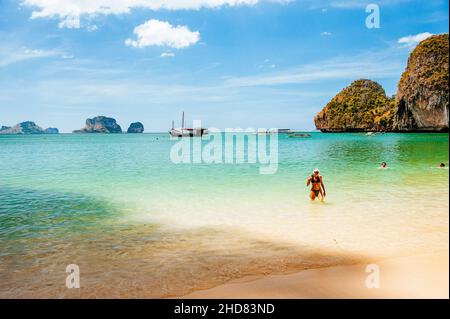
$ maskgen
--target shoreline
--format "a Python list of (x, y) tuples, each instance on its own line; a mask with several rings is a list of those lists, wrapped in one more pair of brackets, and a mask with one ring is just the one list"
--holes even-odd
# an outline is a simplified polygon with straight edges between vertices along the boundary
[[(401, 135), (416, 134), (448, 134), (450, 131), (427, 131), (423, 130), (409, 131), (387, 131), (383, 132), (379, 131), (333, 131), (303, 130), (296, 130), (296, 132), (301, 133), (321, 133), (329, 135), (338, 134), (363, 134), (367, 133), (384, 134), (397, 134)], [(104, 133), (96, 132), (92, 133), (80, 132), (64, 132), (49, 134), (51, 133), (44, 133), (34, 134), (26, 133), (18, 134), (20, 133), (12, 134), (0, 133), (0, 136), (50, 136), (73, 135), (81, 136), (84, 135), (129, 135), (136, 136), (150, 134), (170, 134), (167, 132), (155, 132), (147, 131), (149, 132), (135, 133), (129, 133), (125, 132), (119, 133)], [(246, 133), (234, 132), (230, 134), (248, 134)], [(278, 135), (289, 135), (286, 133), (278, 133)], [(220, 133), (226, 133), (224, 130)]]
[(178, 298), (183, 299), (316, 299), (359, 299), (382, 298), (408, 299), (425, 298), (449, 299), (449, 252), (444, 250), (436, 253), (390, 258), (374, 263), (379, 266), (380, 274), (380, 287), (370, 289), (366, 287), (366, 281), (370, 273), (366, 272), (367, 265), (363, 264), (336, 266), (312, 269), (281, 275), (270, 275), (261, 277), (255, 276), (246, 277), (223, 284), (210, 289), (195, 291)]

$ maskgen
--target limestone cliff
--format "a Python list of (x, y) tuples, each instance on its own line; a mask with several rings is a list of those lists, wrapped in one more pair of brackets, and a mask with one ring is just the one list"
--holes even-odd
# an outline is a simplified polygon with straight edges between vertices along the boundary
[(0, 130), (0, 134), (45, 134), (44, 130), (33, 122), (29, 121), (27, 121), (18, 124), (12, 127), (3, 126)]
[(397, 109), (394, 122), (394, 129), (400, 131), (448, 131), (449, 125), (449, 120), (448, 116), (449, 108), (449, 43), (448, 34), (443, 34), (430, 37), (421, 42), (414, 50), (409, 57), (406, 69), (401, 78), (398, 87), (397, 100), (396, 98)]
[(75, 133), (122, 133), (122, 131), (121, 127), (117, 124), (115, 119), (106, 117), (104, 116), (97, 116), (99, 117), (95, 117), (92, 119), (88, 119), (87, 118), (85, 127), (80, 130), (77, 130), (73, 132)]
[(357, 132), (380, 131), (386, 131), (392, 129), (393, 116), (395, 109), (394, 100), (386, 96), (384, 89), (377, 83), (371, 80), (361, 79), (354, 82), (337, 94), (315, 118), (316, 128), (324, 132)]
[(144, 128), (143, 124), (139, 122), (135, 122), (130, 125), (127, 131), (127, 133), (142, 133), (144, 132)]

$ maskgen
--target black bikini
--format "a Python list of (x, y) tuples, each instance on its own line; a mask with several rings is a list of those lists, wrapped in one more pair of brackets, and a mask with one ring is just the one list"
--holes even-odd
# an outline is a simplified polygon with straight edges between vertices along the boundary
[[(320, 183), (320, 177), (317, 177), (317, 179), (315, 179), (315, 175), (310, 176), (312, 177), (311, 181), (313, 184), (318, 183)], [(313, 189), (310, 191), (314, 192), (314, 193), (316, 197), (320, 194), (320, 190), (315, 190)]]

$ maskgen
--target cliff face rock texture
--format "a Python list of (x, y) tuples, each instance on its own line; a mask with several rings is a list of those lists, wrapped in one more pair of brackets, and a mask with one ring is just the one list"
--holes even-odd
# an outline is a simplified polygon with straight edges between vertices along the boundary
[(106, 117), (104, 116), (99, 116), (92, 119), (88, 119), (87, 118), (85, 127), (80, 130), (77, 130), (73, 132), (75, 133), (122, 133), (122, 131), (121, 127), (117, 124), (115, 119)]
[(371, 80), (361, 79), (354, 82), (337, 94), (315, 118), (316, 128), (324, 132), (357, 132), (380, 131), (386, 131), (391, 129), (393, 124), (393, 116), (395, 113), (395, 105), (394, 100), (386, 96), (384, 89), (377, 83)]
[(449, 61), (449, 41), (448, 34), (442, 34), (433, 36), (422, 41), (414, 50), (409, 57), (406, 69), (403, 74), (398, 85), (398, 90), (396, 103), (397, 107), (394, 124), (394, 129), (400, 131), (448, 131), (449, 125), (449, 120), (448, 116), (449, 108), (449, 71), (448, 67)]
[(0, 134), (45, 134), (44, 130), (33, 122), (29, 121), (27, 121), (18, 124), (12, 127), (8, 127), (4, 126), (0, 129)]
[(142, 133), (144, 132), (144, 128), (143, 124), (139, 122), (135, 122), (130, 125), (127, 131), (127, 133)]

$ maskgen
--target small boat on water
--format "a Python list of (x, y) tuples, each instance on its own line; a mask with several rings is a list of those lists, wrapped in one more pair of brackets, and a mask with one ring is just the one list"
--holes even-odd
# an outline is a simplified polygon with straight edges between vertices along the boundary
[(268, 131), (273, 132), (279, 134), (287, 134), (291, 132), (293, 130), (289, 129), (282, 129), (278, 128), (276, 129), (272, 129)]
[(185, 128), (185, 115), (183, 111), (182, 116), (182, 124), (181, 128), (175, 128), (174, 125), (174, 121), (172, 121), (172, 128), (169, 132), (169, 134), (173, 137), (200, 137), (204, 136), (208, 134), (208, 130), (203, 128)]
[(255, 132), (251, 132), (250, 134), (255, 135), (263, 136), (277, 134), (279, 133), (275, 130), (267, 130), (259, 129)]
[(287, 134), (289, 138), (309, 138), (313, 137), (309, 134), (296, 131), (291, 131), (287, 133)]
[(258, 129), (258, 131), (253, 134), (257, 135), (266, 135), (283, 134), (287, 134), (292, 130), (288, 129), (282, 129), (275, 128), (271, 129), (267, 129), (269, 130), (263, 129)]

